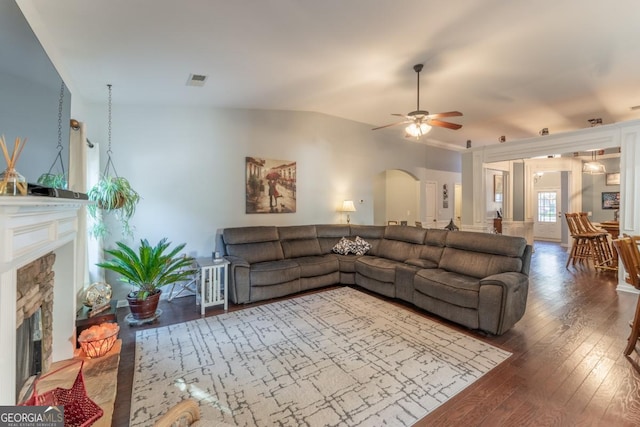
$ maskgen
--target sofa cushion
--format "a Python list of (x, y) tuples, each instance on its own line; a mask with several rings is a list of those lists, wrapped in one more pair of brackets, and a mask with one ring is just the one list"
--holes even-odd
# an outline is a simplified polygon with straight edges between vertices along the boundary
[(284, 240), (281, 241), (284, 257), (288, 259), (299, 257), (321, 255), (321, 248), (316, 238), (312, 239)]
[(350, 236), (354, 238), (355, 236), (359, 236), (367, 241), (372, 246), (368, 253), (370, 255), (378, 255), (378, 246), (384, 235), (385, 230), (386, 226), (358, 225), (350, 225)]
[(356, 272), (364, 276), (375, 279), (381, 282), (393, 283), (395, 280), (396, 267), (400, 264), (399, 262), (383, 258), (365, 255), (361, 257), (356, 261), (355, 266)]
[(417, 272), (414, 281), (414, 289), (419, 292), (442, 301), (462, 307), (478, 309), (480, 281), (476, 278), (463, 275), (440, 269), (424, 269)]
[(327, 225), (316, 225), (316, 232), (318, 241), (321, 249), (321, 253), (325, 254), (331, 252), (333, 247), (339, 242), (341, 238), (350, 235), (350, 226), (347, 224), (331, 224)]
[(425, 245), (421, 247), (419, 258), (423, 259), (432, 263), (438, 264), (442, 256), (443, 250), (444, 252), (444, 247)]
[[(420, 258), (421, 251), (424, 245), (422, 245), (384, 238), (380, 241), (376, 255), (383, 258), (402, 262), (411, 258)], [(390, 228), (416, 228), (414, 227), (407, 227), (391, 226)]]
[(495, 274), (506, 272), (519, 272), (522, 268), (522, 259), (514, 257), (503, 256), (446, 247), (443, 252), (439, 265), (439, 268), (449, 271), (477, 278), (483, 278)]
[(282, 240), (314, 239), (317, 237), (316, 232), (316, 227), (313, 225), (305, 225), (301, 226), (282, 226), (277, 228), (278, 234), (280, 240)]
[(384, 239), (390, 240), (394, 240), (423, 245), (424, 243), (427, 230), (415, 227), (401, 226), (390, 226), (385, 228)]
[(240, 244), (273, 241), (279, 241), (278, 229), (274, 226), (253, 226), (251, 227), (245, 227), (227, 228), (223, 230), (223, 239), (225, 244)]
[(279, 239), (277, 228), (272, 226), (257, 226), (255, 227), (247, 227), (227, 228), (223, 230), (223, 239), (226, 247), (225, 251), (227, 255), (236, 256), (245, 260), (250, 264), (258, 262), (273, 261), (279, 260), (284, 258), (281, 245)]
[(335, 254), (334, 256), (338, 259), (339, 265), (339, 270), (344, 273), (355, 273), (355, 263), (360, 257), (352, 254), (348, 255)]
[(414, 266), (424, 268), (436, 268), (438, 267), (438, 263), (439, 262), (426, 259), (418, 258), (412, 258), (405, 260), (404, 263)]
[(279, 241), (271, 241), (267, 242), (263, 242), (242, 244), (231, 244), (227, 245), (226, 249), (227, 255), (236, 256), (245, 260), (250, 264), (261, 262), (282, 260), (284, 258), (282, 248)]
[(384, 237), (385, 230), (386, 226), (364, 225), (355, 225), (351, 224), (350, 227), (350, 236), (360, 236), (368, 240), (376, 239), (380, 239)]
[(279, 284), (299, 279), (300, 275), (300, 267), (295, 261), (289, 260), (281, 260), (279, 261), (261, 262), (255, 263), (251, 265), (249, 274), (251, 286), (266, 286)]
[(325, 275), (337, 272), (339, 271), (339, 264), (338, 259), (335, 255), (327, 254), (327, 255), (303, 257), (291, 259), (299, 265), (300, 269), (300, 278), (306, 278)]
[(443, 229), (427, 229), (426, 231), (425, 244), (432, 246), (443, 247), (445, 246), (447, 237), (449, 230)]
[(508, 236), (496, 234), (458, 231), (460, 232), (448, 232), (446, 239), (446, 246), (452, 248), (505, 256), (510, 257), (522, 257), (527, 244), (525, 239), (520, 237)]
[(311, 224), (306, 226), (296, 226), (278, 227), (278, 233), (283, 252), (284, 258), (289, 259), (304, 256), (310, 256), (319, 255), (322, 253), (316, 237), (316, 228)]

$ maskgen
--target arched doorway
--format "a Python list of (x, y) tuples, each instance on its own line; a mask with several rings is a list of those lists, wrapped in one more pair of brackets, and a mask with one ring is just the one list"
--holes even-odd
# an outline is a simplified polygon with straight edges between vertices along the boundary
[(374, 188), (374, 224), (379, 225), (387, 224), (388, 221), (397, 221), (399, 225), (402, 221), (406, 221), (407, 225), (414, 225), (416, 221), (420, 221), (420, 182), (418, 178), (411, 174), (402, 170), (394, 169), (383, 171), (377, 176)]

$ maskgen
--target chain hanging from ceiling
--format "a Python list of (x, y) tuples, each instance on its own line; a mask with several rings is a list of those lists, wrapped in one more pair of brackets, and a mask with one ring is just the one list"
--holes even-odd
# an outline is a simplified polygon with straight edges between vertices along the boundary
[(112, 160), (112, 84), (107, 84), (108, 90), (108, 138), (107, 161), (105, 167), (103, 175), (105, 177), (109, 176), (109, 171), (111, 168), (114, 177), (118, 177), (118, 175)]
[[(55, 188), (66, 189), (68, 185), (62, 153), (64, 148), (62, 144), (62, 117), (64, 102), (64, 96), (66, 87), (63, 80), (61, 84), (58, 102), (58, 111), (57, 144), (56, 148), (57, 152), (56, 156), (47, 173), (40, 176), (37, 181), (39, 184), (49, 186)], [(59, 162), (59, 168), (57, 173), (53, 173), (55, 168)]]

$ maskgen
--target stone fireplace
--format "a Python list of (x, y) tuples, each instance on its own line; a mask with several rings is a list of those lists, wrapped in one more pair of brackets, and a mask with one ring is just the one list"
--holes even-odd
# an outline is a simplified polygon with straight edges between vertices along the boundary
[[(23, 197), (0, 197), (0, 349), (0, 375), (3, 385), (0, 389), (0, 405), (14, 405), (16, 401), (16, 369), (17, 329), (26, 313), (21, 309), (26, 303), (28, 313), (37, 308), (41, 309), (42, 325), (50, 324), (49, 331), (43, 326), (43, 373), (50, 363), (73, 357), (75, 346), (75, 322), (77, 293), (83, 288), (82, 269), (77, 268), (79, 259), (77, 245), (79, 210), (88, 202), (79, 200), (27, 196)], [(33, 263), (51, 263), (51, 268), (35, 273), (39, 287), (35, 288), (34, 282), (18, 289), (19, 275), (27, 274)], [(53, 287), (48, 290), (40, 287), (42, 283), (53, 279)], [(42, 303), (48, 299), (53, 303)]]
[(53, 304), (54, 275), (53, 268), (56, 255), (52, 252), (18, 269), (17, 274), (17, 282), (16, 323), (18, 332), (16, 352), (17, 362), (16, 377), (17, 383), (16, 391), (20, 391), (30, 377), (49, 370), (52, 354)]

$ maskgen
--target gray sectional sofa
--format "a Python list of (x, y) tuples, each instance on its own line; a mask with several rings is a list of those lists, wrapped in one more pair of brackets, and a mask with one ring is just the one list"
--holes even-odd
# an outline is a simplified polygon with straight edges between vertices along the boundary
[[(248, 303), (292, 294), (302, 291), (333, 285), (356, 285), (382, 295), (403, 300), (432, 313), (467, 327), (499, 335), (511, 328), (524, 315), (528, 290), (528, 278), (532, 249), (523, 238), (491, 234), (396, 226), (328, 225), (281, 226), (270, 226), (227, 228), (221, 234), (218, 248), (230, 262), (229, 289), (230, 299), (236, 303)], [(342, 238), (355, 239), (358, 235), (372, 247), (363, 255), (333, 253), (333, 249)]]

